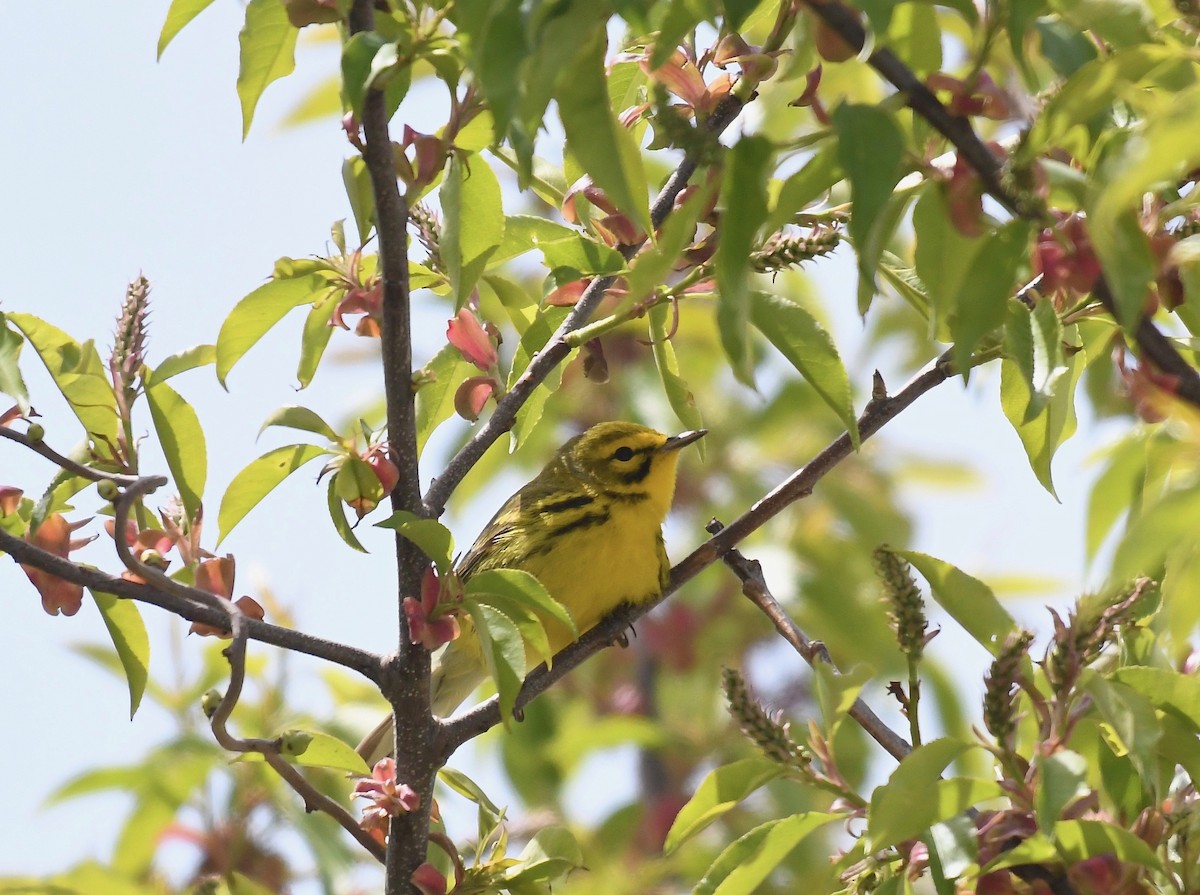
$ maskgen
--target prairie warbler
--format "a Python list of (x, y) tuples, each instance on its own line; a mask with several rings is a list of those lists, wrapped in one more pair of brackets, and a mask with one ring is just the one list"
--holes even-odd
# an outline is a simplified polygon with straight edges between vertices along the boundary
[[(461, 579), (489, 569), (514, 568), (531, 573), (570, 613), (581, 634), (623, 603), (637, 604), (658, 598), (667, 582), (670, 567), (660, 530), (673, 498), (679, 449), (703, 437), (705, 429), (670, 437), (639, 424), (606, 421), (567, 441), (538, 475), (508, 499), (484, 529), (457, 568)], [(477, 635), (469, 620), (464, 621), (460, 636), (434, 655), (431, 683), (433, 713), (446, 717), (486, 678), (487, 670)], [(390, 715), (359, 744), (358, 751), (371, 764), (392, 751), (392, 719)], [(553, 620), (546, 620), (547, 636), (553, 653), (565, 648), (573, 638), (568, 628)]]

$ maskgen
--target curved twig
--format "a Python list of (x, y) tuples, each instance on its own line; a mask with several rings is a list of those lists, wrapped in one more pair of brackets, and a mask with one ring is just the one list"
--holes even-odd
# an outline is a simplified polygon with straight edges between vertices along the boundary
[(94, 482), (111, 481), (124, 486), (130, 486), (138, 481), (138, 477), (134, 475), (107, 472), (87, 466), (59, 453), (40, 440), (35, 440), (7, 426), (0, 425), (0, 437), (19, 443), (63, 469)]
[[(868, 58), (868, 63), (903, 94), (908, 105), (947, 138), (971, 165), (989, 194), (1015, 215), (1032, 221), (1037, 219), (1001, 181), (1001, 163), (982, 141), (966, 118), (953, 115), (904, 63), (887, 49), (876, 49)], [(1170, 341), (1147, 317), (1143, 316), (1134, 329), (1134, 338), (1143, 355), (1162, 371), (1178, 377), (1177, 395), (1194, 405), (1200, 406), (1200, 372), (1187, 362)], [(865, 30), (851, 10), (839, 0), (803, 0), (806, 6), (854, 49), (861, 51), (866, 41)], [(1101, 275), (1092, 291), (1101, 304), (1118, 320), (1115, 298), (1106, 279)]]
[[(593, 279), (552, 337), (531, 361), (526, 369), (506, 395), (499, 400), (493, 413), (449, 462), (442, 473), (433, 480), (424, 498), (424, 510), (432, 519), (440, 516), (450, 495), (470, 470), (497, 439), (511, 428), (519, 410), (549, 373), (570, 354), (572, 349), (567, 336), (588, 322), (617, 276), (611, 275)], [(699, 164), (699, 152), (690, 152), (672, 173), (651, 205), (651, 222), (656, 229), (666, 220), (678, 195), (686, 186)], [(719, 135), (734, 121), (744, 106), (744, 101), (732, 93), (725, 96), (705, 123), (706, 132), (711, 138)], [(645, 243), (644, 239), (635, 244), (618, 247), (625, 259), (630, 260)]]
[[(794, 502), (808, 496), (816, 483), (855, 451), (849, 436), (844, 433), (807, 464), (754, 504), (748, 511), (695, 550), (672, 568), (669, 584), (660, 598), (650, 603), (620, 607), (554, 657), (553, 667), (549, 669), (543, 664), (529, 674), (516, 700), (518, 710), (592, 655), (619, 640), (627, 628), (705, 568), (726, 554), (739, 542)], [(865, 441), (921, 396), (955, 375), (951, 358), (947, 351), (893, 396), (875, 395), (859, 417), (858, 424), (861, 440)], [(499, 700), (494, 697), (476, 707), (439, 724), (437, 739), (438, 754), (443, 762), (463, 743), (500, 723)]]
[[(79, 565), (0, 529), (0, 551), (11, 556), (18, 563), (29, 565), (66, 580), (94, 590), (158, 607), (187, 620), (218, 627), (227, 625), (227, 617), (223, 611), (147, 584), (111, 575), (90, 566)], [(380, 676), (381, 657), (373, 653), (258, 620), (246, 619), (248, 637), (252, 640), (325, 660), (352, 670), (377, 683)]]
[[(735, 548), (726, 552), (722, 559), (743, 584), (743, 594), (761, 610), (773, 624), (777, 631), (803, 658), (810, 665), (825, 664), (837, 671), (823, 645), (808, 638), (771, 593), (758, 562), (747, 558)], [(861, 698), (857, 698), (847, 713), (873, 740), (899, 762), (913, 750), (911, 744), (885, 724)], [(718, 534), (724, 526), (715, 518), (705, 527), (711, 534)]]

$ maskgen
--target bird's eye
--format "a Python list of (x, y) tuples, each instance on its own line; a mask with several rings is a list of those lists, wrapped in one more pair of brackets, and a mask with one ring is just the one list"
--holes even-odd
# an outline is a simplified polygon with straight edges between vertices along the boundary
[(615, 451), (612, 456), (615, 460), (623, 462), (631, 460), (634, 455), (633, 449), (627, 446), (622, 446)]

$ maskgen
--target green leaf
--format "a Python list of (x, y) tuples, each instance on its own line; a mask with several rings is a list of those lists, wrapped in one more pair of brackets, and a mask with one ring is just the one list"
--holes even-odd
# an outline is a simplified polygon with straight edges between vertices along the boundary
[(548, 882), (563, 876), (571, 871), (585, 866), (581, 849), (574, 835), (566, 827), (553, 825), (539, 829), (529, 841), (518, 857), (516, 863), (505, 872), (505, 879), (509, 884), (516, 883), (523, 884)]
[(1163, 44), (1147, 44), (1127, 49), (1122, 49), (1083, 65), (1052, 96), (1034, 122), (1027, 137), (1020, 145), (1018, 161), (1027, 163), (1060, 142), (1072, 128), (1086, 123), (1113, 104), (1118, 95), (1155, 68), (1177, 57), (1178, 50)]
[(1155, 774), (1157, 746), (1162, 734), (1158, 719), (1150, 699), (1133, 688), (1108, 679), (1090, 670), (1085, 670), (1081, 680), (1082, 689), (1091, 696), (1104, 722), (1104, 733), (1110, 748), (1119, 756), (1127, 755), (1145, 780), (1154, 779)]
[(1164, 560), (1167, 553), (1181, 544), (1194, 542), (1196, 527), (1200, 522), (1200, 490), (1187, 488), (1175, 492), (1152, 505), (1131, 523), (1129, 530), (1118, 546), (1112, 563), (1113, 575), (1129, 578), (1155, 571)]
[(300, 389), (306, 388), (314, 378), (321, 359), (334, 331), (334, 327), (329, 323), (340, 302), (340, 294), (330, 291), (313, 305), (306, 318), (302, 333), (300, 357), (296, 374)]
[(642, 300), (661, 284), (665, 283), (683, 251), (693, 238), (699, 214), (706, 208), (711, 198), (711, 185), (695, 192), (668, 216), (660, 230), (654, 244), (643, 249), (633, 258), (629, 273), (625, 276), (628, 295), (612, 313), (617, 313), (628, 304)]
[(1200, 86), (1172, 92), (1170, 98), (1145, 119), (1144, 127), (1123, 143), (1113, 157), (1106, 159), (1096, 180), (1088, 217), (1088, 232), (1117, 301), (1118, 317), (1128, 332), (1142, 317), (1148, 284), (1157, 274), (1157, 264), (1138, 218), (1144, 194), (1164, 183), (1172, 183), (1200, 163), (1200, 150), (1194, 138), (1200, 117)]
[(329, 480), (327, 491), (327, 507), (332, 522), (339, 537), (351, 548), (362, 553), (368, 552), (357, 538), (346, 516), (342, 502), (338, 495), (338, 481), (336, 476), (332, 476)]
[(259, 429), (259, 435), (272, 426), (286, 427), (300, 430), (323, 436), (335, 443), (340, 442), (341, 438), (337, 432), (321, 417), (314, 410), (298, 405), (289, 405), (280, 408), (270, 414)]
[[(692, 393), (686, 382), (679, 374), (679, 366), (674, 347), (668, 335), (668, 320), (673, 308), (660, 304), (651, 308), (649, 314), (649, 331), (654, 359), (668, 402), (677, 417), (687, 430), (703, 429), (703, 420)], [(702, 439), (698, 444), (702, 460), (704, 455), (704, 444)]]
[(950, 319), (950, 331), (954, 341), (954, 360), (958, 369), (967, 371), (972, 355), (982, 338), (1002, 326), (1008, 314), (1008, 303), (1028, 254), (1030, 227), (1025, 221), (1013, 221), (982, 238), (981, 250), (974, 256), (972, 270), (960, 285), (953, 299), (953, 313)]
[(542, 584), (532, 574), (521, 570), (508, 568), (504, 569), (491, 569), (474, 573), (466, 583), (465, 588), (466, 595), (470, 597), (499, 596), (515, 603), (526, 605), (541, 614), (558, 622), (570, 631), (573, 638), (578, 637), (579, 633), (573, 618), (568, 610), (551, 596)]
[(814, 679), (814, 689), (824, 722), (825, 738), (831, 740), (842, 722), (859, 696), (863, 687), (873, 675), (871, 669), (864, 664), (859, 664), (845, 672), (834, 671), (827, 663), (819, 663), (813, 667)]
[[(510, 390), (524, 372), (533, 357), (544, 347), (568, 313), (566, 308), (547, 307), (539, 312), (523, 334), (514, 355), (507, 386)], [(563, 372), (576, 352), (573, 350), (563, 362), (557, 365), (535, 389), (523, 406), (518, 410), (516, 420), (510, 433), (510, 452), (519, 449), (540, 422), (546, 402), (561, 384)]]
[(751, 318), (755, 326), (803, 376), (835, 413), (846, 429), (856, 450), (860, 440), (849, 377), (832, 339), (812, 315), (799, 305), (782, 297), (761, 293), (753, 293), (751, 303)]
[(240, 56), (237, 89), (242, 111), (242, 138), (247, 137), (258, 101), (266, 87), (274, 81), (290, 74), (294, 69), (294, 53), (298, 32), (288, 19), (286, 7), (280, 0), (250, 0), (246, 6), (245, 23), (239, 35)]
[(844, 175), (838, 159), (838, 146), (831, 143), (818, 151), (797, 171), (780, 184), (765, 230), (772, 233), (791, 221), (794, 215), (803, 210), (843, 179)]
[(504, 236), (500, 244), (490, 258), (488, 267), (492, 268), (534, 249), (545, 243), (550, 243), (577, 238), (587, 238), (575, 230), (561, 223), (530, 215), (511, 215), (505, 217)]
[(1080, 798), (1088, 795), (1092, 791), (1088, 781), (1088, 765), (1085, 757), (1071, 750), (1061, 750), (1048, 757), (1035, 756), (1034, 763), (1038, 770), (1038, 785), (1036, 789), (1035, 811), (1038, 827), (1045, 832), (1051, 832), (1066, 807)]
[(1147, 237), (1140, 225), (1137, 214), (1132, 210), (1109, 207), (1093, 213), (1089, 220), (1088, 233), (1115, 301), (1117, 319), (1128, 332), (1132, 332), (1141, 319), (1150, 285), (1157, 273), (1157, 265)]
[(207, 456), (204, 432), (195, 410), (170, 386), (163, 382), (158, 382), (145, 391), (158, 439), (188, 517), (195, 519), (202, 500), (207, 474)]
[(1161, 872), (1163, 868), (1160, 859), (1146, 843), (1132, 832), (1109, 823), (1096, 820), (1059, 821), (1054, 830), (1054, 839), (1061, 855), (1069, 863), (1074, 863), (1093, 856), (1111, 854), (1121, 861), (1134, 863)]
[(933, 598), (978, 642), (994, 655), (998, 655), (1008, 634), (1017, 631), (1017, 624), (1001, 605), (987, 585), (950, 564), (923, 553), (897, 550), (896, 554), (910, 563), (929, 583)]
[(233, 366), (277, 323), (291, 310), (302, 305), (315, 303), (329, 287), (326, 279), (314, 272), (297, 276), (270, 280), (244, 297), (222, 323), (216, 346), (216, 370), (218, 381), (227, 388), (226, 379)]
[(157, 48), (157, 58), (160, 59), (167, 46), (182, 29), (201, 12), (212, 4), (213, 0), (172, 0), (159, 36)]
[(1188, 720), (1200, 732), (1200, 680), (1193, 676), (1184, 675), (1172, 670), (1140, 666), (1129, 666), (1115, 670), (1112, 678), (1115, 682), (1131, 688), (1146, 697), (1156, 708), (1169, 711)]
[(520, 690), (527, 665), (523, 640), (519, 630), (512, 620), (493, 607), (478, 603), (467, 603), (467, 608), (474, 622), (484, 658), (497, 689), (501, 716), (507, 726), (512, 716), (516, 698)]
[(453, 537), (450, 531), (436, 520), (419, 517), (409, 511), (397, 510), (385, 520), (375, 523), (376, 527), (394, 530), (419, 547), (436, 566), (440, 574), (445, 575), (451, 571), (453, 562)]
[(838, 159), (851, 185), (852, 214), (848, 230), (856, 250), (861, 291), (873, 294), (875, 290), (874, 263), (891, 236), (890, 228), (876, 225), (889, 201), (902, 173), (901, 163), (904, 149), (904, 137), (892, 115), (875, 106), (842, 103), (833, 113), (833, 124), (838, 136)]
[(518, 62), (526, 57), (530, 50), (526, 37), (525, 12), (516, 4), (495, 2), (491, 0), (462, 0), (457, 4), (459, 13), (455, 21), (463, 36), (472, 60), (475, 79), (487, 101), (494, 118), (496, 142), (500, 142), (508, 130), (520, 94), (522, 67)]
[(691, 798), (678, 813), (667, 835), (663, 848), (665, 854), (669, 854), (736, 806), (744, 799), (767, 783), (782, 776), (785, 771), (778, 763), (764, 758), (749, 758), (716, 768), (705, 777)]
[(869, 840), (871, 850), (878, 850), (917, 836), (933, 824), (952, 818), (978, 802), (1004, 794), (996, 781), (960, 777), (943, 780), (940, 776), (949, 763), (969, 748), (968, 744), (944, 737), (918, 747), (901, 761), (886, 784), (876, 788), (872, 796), (869, 817)]
[(201, 344), (172, 355), (163, 360), (153, 371), (146, 375), (147, 385), (163, 381), (185, 372), (215, 363), (216, 359), (216, 349), (214, 345), (208, 344)]
[(729, 152), (727, 166), (722, 183), (721, 198), (724, 209), (721, 234), (714, 260), (718, 290), (717, 319), (722, 345), (730, 361), (734, 375), (745, 384), (753, 385), (753, 359), (749, 328), (751, 298), (749, 258), (755, 244), (755, 238), (767, 215), (767, 177), (774, 155), (772, 145), (764, 137), (742, 137)]
[[(369, 775), (371, 770), (363, 759), (350, 745), (331, 735), (317, 731), (304, 730), (299, 732), (312, 739), (301, 754), (293, 756), (284, 756), (290, 763), (307, 767), (322, 767), (357, 775)], [(250, 763), (265, 761), (262, 753), (248, 752), (241, 754), (241, 760)]]
[(7, 325), (4, 315), (0, 312), (0, 391), (16, 399), (18, 407), (22, 413), (27, 413), (30, 409), (28, 392), (19, 368), (18, 361), (23, 342), (22, 336)]
[(32, 315), (9, 312), (7, 320), (18, 327), (45, 365), (53, 380), (92, 440), (101, 445), (116, 444), (118, 424), (115, 399), (109, 373), (91, 341), (81, 344), (59, 329)]
[(1049, 399), (1039, 402), (1017, 363), (1006, 357), (1001, 364), (1001, 404), (1006, 417), (1015, 428), (1029, 459), (1031, 467), (1040, 482), (1050, 494), (1056, 496), (1051, 471), (1051, 462), (1058, 447), (1075, 432), (1076, 422), (1073, 400), (1075, 390), (1083, 365), (1077, 362), (1078, 355), (1074, 355), (1067, 363), (1067, 369), (1046, 382), (1045, 386), (1050, 395)]
[(371, 90), (384, 90), (387, 118), (391, 118), (406, 94), (411, 83), (412, 69), (410, 62), (401, 62), (397, 44), (372, 31), (355, 33), (344, 46), (341, 65), (343, 89), (357, 119), (362, 119), (364, 99)]
[(482, 156), (474, 155), (465, 160), (456, 154), (451, 157), (450, 165), (440, 192), (440, 198), (445, 218), (439, 249), (451, 283), (451, 291), (457, 310), (465, 304), (487, 264), (488, 259), (500, 244), (504, 236), (505, 221), (499, 184), (495, 174)]
[(455, 792), (472, 802), (482, 807), (495, 816), (500, 816), (502, 812), (476, 783), (460, 771), (447, 767), (443, 767), (437, 771), (439, 779)]
[(604, 190), (610, 200), (645, 232), (651, 231), (647, 194), (647, 183), (640, 150), (632, 135), (616, 120), (609, 100), (605, 75), (606, 33), (599, 28), (588, 42), (575, 46), (575, 60), (563, 74), (556, 92), (560, 116), (566, 136), (568, 149), (597, 186)]
[(944, 191), (938, 183), (928, 183), (913, 210), (913, 226), (917, 243), (914, 255), (915, 269), (932, 302), (935, 326), (939, 326), (950, 319), (967, 284), (975, 284), (974, 267), (976, 258), (985, 243), (983, 239), (966, 237), (952, 224)]
[(930, 826), (928, 843), (940, 862), (943, 874), (949, 879), (955, 879), (961, 876), (974, 864), (978, 864), (978, 841), (977, 828), (973, 819), (965, 813)]
[(1143, 434), (1118, 443), (1106, 452), (1107, 465), (1095, 480), (1090, 491), (1087, 511), (1086, 552), (1088, 563), (1094, 561), (1101, 546), (1118, 521), (1126, 516), (1142, 488), (1147, 463), (1148, 443)]
[(816, 812), (808, 812), (770, 821), (755, 828), (735, 841), (720, 854), (693, 889), (693, 895), (751, 895), (792, 851), (809, 835), (827, 823), (842, 817), (842, 815)]
[(328, 450), (310, 444), (293, 444), (272, 450), (253, 461), (240, 471), (230, 483), (223, 496), (218, 514), (218, 547), (238, 522), (268, 494), (291, 474), (312, 460), (330, 454)]
[(361, 155), (355, 155), (343, 161), (342, 168), (342, 179), (355, 223), (360, 245), (365, 245), (373, 231), (375, 214), (374, 193), (369, 171)]
[(150, 646), (148, 634), (135, 602), (88, 588), (93, 598), (108, 630), (118, 657), (124, 670), (130, 693), (130, 718), (134, 716), (140, 704), (147, 683)]
[(422, 370), (422, 383), (416, 392), (415, 406), (418, 451), (422, 450), (434, 430), (455, 412), (454, 401), (455, 393), (463, 381), (471, 375), (474, 367), (462, 357), (461, 352), (452, 345), (446, 343)]
[(567, 271), (572, 273), (572, 279), (618, 273), (626, 268), (624, 258), (614, 249), (583, 234), (575, 234), (567, 238), (555, 240), (544, 239), (537, 242), (537, 247), (542, 253), (545, 265), (553, 271)]

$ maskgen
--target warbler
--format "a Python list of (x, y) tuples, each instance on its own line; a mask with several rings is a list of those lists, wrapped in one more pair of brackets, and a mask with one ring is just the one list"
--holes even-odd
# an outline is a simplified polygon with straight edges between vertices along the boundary
[[(480, 571), (508, 568), (530, 572), (570, 613), (580, 635), (622, 604), (639, 604), (659, 598), (668, 581), (670, 565), (660, 529), (673, 499), (679, 449), (705, 436), (706, 430), (689, 431), (672, 437), (630, 422), (602, 422), (566, 442), (537, 476), (517, 491), (500, 507), (456, 569), (463, 581)], [(463, 621), (461, 634), (434, 655), (431, 677), (432, 710), (437, 716), (449, 716), (488, 676), (478, 637), (469, 619)], [(389, 714), (358, 746), (358, 752), (371, 764), (392, 752), (392, 718)], [(556, 653), (571, 642), (573, 635), (567, 627), (551, 618), (545, 622), (550, 649)]]

